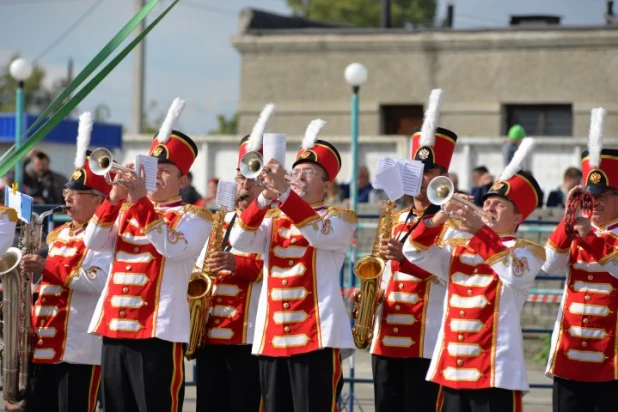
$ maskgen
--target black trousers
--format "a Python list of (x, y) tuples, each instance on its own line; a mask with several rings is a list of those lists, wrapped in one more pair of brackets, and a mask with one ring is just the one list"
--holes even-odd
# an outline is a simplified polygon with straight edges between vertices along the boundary
[(314, 352), (286, 357), (275, 357), (259, 356), (260, 383), (266, 412), (332, 412), (337, 411), (337, 400), (342, 389), (343, 384), (340, 353), (338, 349), (325, 348)]
[(442, 386), (443, 404), (441, 411), (446, 412), (522, 412), (522, 392), (497, 388), (473, 389), (454, 389)]
[(618, 410), (618, 403), (617, 399), (618, 389), (618, 380), (602, 382), (582, 382), (554, 377), (552, 399), (554, 412), (612, 412)]
[(184, 349), (182, 343), (175, 343), (158, 339), (114, 339), (104, 337), (102, 354), (103, 398), (104, 407), (106, 412), (135, 412), (160, 411), (181, 412), (184, 398)]
[(96, 410), (98, 394), (101, 380), (101, 366), (74, 364), (62, 362), (57, 364), (32, 364), (29, 379), (25, 405), (25, 411), (32, 412), (92, 412)]
[(206, 345), (198, 354), (196, 359), (197, 369), (196, 374), (197, 412), (260, 412), (261, 400), (261, 393), (260, 389), (258, 357), (251, 354), (251, 345)]
[(376, 412), (402, 411), (438, 411), (437, 403), (440, 386), (425, 379), (431, 360), (423, 358), (393, 358), (376, 355), (372, 355), (372, 369), (374, 381), (374, 393)]

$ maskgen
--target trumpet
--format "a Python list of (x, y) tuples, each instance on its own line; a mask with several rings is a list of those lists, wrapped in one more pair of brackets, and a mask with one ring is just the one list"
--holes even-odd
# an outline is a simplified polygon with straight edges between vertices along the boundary
[(108, 149), (102, 148), (97, 148), (89, 155), (89, 166), (93, 173), (100, 176), (104, 176), (106, 182), (111, 185), (114, 184), (110, 176), (110, 172), (116, 173), (123, 172), (135, 172), (131, 169), (120, 165), (114, 162), (112, 153)]
[[(276, 191), (275, 189), (261, 180), (260, 177), (264, 169), (264, 158), (258, 151), (250, 151), (246, 153), (241, 159), (239, 167), (241, 174), (248, 179), (255, 179), (258, 184), (267, 190)], [(305, 189), (305, 184), (299, 180), (292, 177), (286, 174), (285, 178), (287, 182), (296, 186), (303, 190)]]
[[(469, 208), (485, 221), (488, 226), (493, 226), (493, 216), (472, 203), (462, 198), (454, 193), (454, 186), (451, 180), (445, 176), (438, 176), (431, 180), (427, 188), (427, 199), (433, 204), (441, 206), (452, 200), (457, 202)], [(450, 215), (450, 217), (456, 219), (455, 215)]]

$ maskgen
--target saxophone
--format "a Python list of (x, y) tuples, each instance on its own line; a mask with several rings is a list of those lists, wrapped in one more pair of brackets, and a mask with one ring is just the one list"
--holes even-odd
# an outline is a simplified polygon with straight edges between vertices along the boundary
[(206, 326), (208, 320), (213, 288), (213, 279), (215, 274), (210, 271), (207, 267), (206, 262), (210, 257), (213, 252), (222, 250), (223, 246), (223, 232), (227, 208), (223, 205), (214, 216), (213, 225), (208, 244), (202, 264), (202, 271), (197, 270), (192, 273), (189, 280), (187, 296), (189, 300), (190, 324), (190, 340), (185, 354), (186, 358), (190, 360), (195, 358), (196, 351), (204, 345)]
[(391, 237), (393, 222), (392, 217), (392, 213), (395, 207), (395, 203), (389, 200), (384, 200), (381, 205), (379, 221), (373, 245), (371, 254), (356, 261), (353, 269), (354, 273), (361, 281), (360, 291), (355, 294), (354, 301), (354, 307), (352, 311), (352, 316), (355, 321), (352, 331), (353, 336), (356, 346), (361, 349), (367, 348), (372, 339), (376, 308), (379, 302), (380, 293), (379, 293), (381, 278), (383, 272), (386, 264), (386, 260), (379, 252), (380, 244), (382, 239)]
[(28, 383), (29, 365), (33, 352), (31, 316), (32, 306), (32, 293), (31, 284), (32, 274), (23, 272), (19, 269), (23, 255), (36, 253), (42, 245), (42, 228), (46, 217), (56, 213), (64, 213), (66, 210), (64, 206), (60, 206), (45, 212), (40, 215), (32, 213), (32, 223), (22, 224), (19, 240), (19, 248), (11, 247), (4, 256), (0, 257), (0, 276), (3, 286), (3, 298), (2, 302), (3, 318), (2, 325), (3, 345), (1, 351), (2, 355), (2, 375), (4, 400), (15, 403), (24, 400)]

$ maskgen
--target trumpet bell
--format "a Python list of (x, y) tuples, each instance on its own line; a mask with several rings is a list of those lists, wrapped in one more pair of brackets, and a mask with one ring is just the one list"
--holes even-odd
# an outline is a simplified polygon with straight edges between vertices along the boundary
[(108, 174), (111, 171), (113, 162), (113, 157), (112, 153), (108, 150), (104, 148), (98, 148), (91, 153), (89, 157), (89, 166), (93, 173), (100, 176)]
[(427, 187), (427, 197), (429, 201), (433, 204), (438, 205), (442, 205), (448, 202), (452, 197), (454, 193), (454, 186), (452, 182), (448, 177), (444, 176), (439, 176), (431, 180), (431, 181)]
[(263, 169), (264, 165), (264, 161), (262, 156), (259, 152), (255, 151), (250, 151), (245, 154), (241, 159), (239, 167), (241, 174), (245, 177), (249, 179), (253, 179), (259, 176)]

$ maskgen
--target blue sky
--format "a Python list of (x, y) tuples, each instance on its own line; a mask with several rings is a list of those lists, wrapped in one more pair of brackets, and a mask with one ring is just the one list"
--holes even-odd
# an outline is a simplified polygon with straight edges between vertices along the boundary
[[(251, 7), (289, 15), (285, 0), (180, 0), (180, 2), (146, 39), (146, 103), (156, 101), (159, 107), (153, 112), (155, 116), (165, 112), (175, 97), (182, 97), (188, 102), (177, 127), (191, 134), (199, 134), (216, 127), (216, 114), (232, 115), (235, 111), (238, 99), (240, 57), (230, 43), (230, 37), (237, 33), (238, 13), (243, 7)], [(69, 27), (97, 2), (95, 9), (65, 38), (37, 61), (47, 70), (49, 82), (65, 73), (68, 57), (73, 58), (77, 74), (102, 47), (135, 13), (133, 0), (0, 0), (0, 65), (6, 65), (11, 55), (18, 53), (31, 60), (40, 55)], [(562, 16), (563, 25), (603, 25), (606, 0), (455, 0), (455, 28), (498, 27), (507, 25), (510, 14), (553, 14)], [(98, 104), (106, 104), (111, 110), (111, 121), (129, 126), (131, 105), (132, 56), (128, 56), (79, 106), (80, 111), (93, 110)], [(439, 0), (439, 16), (445, 14), (447, 0)]]

